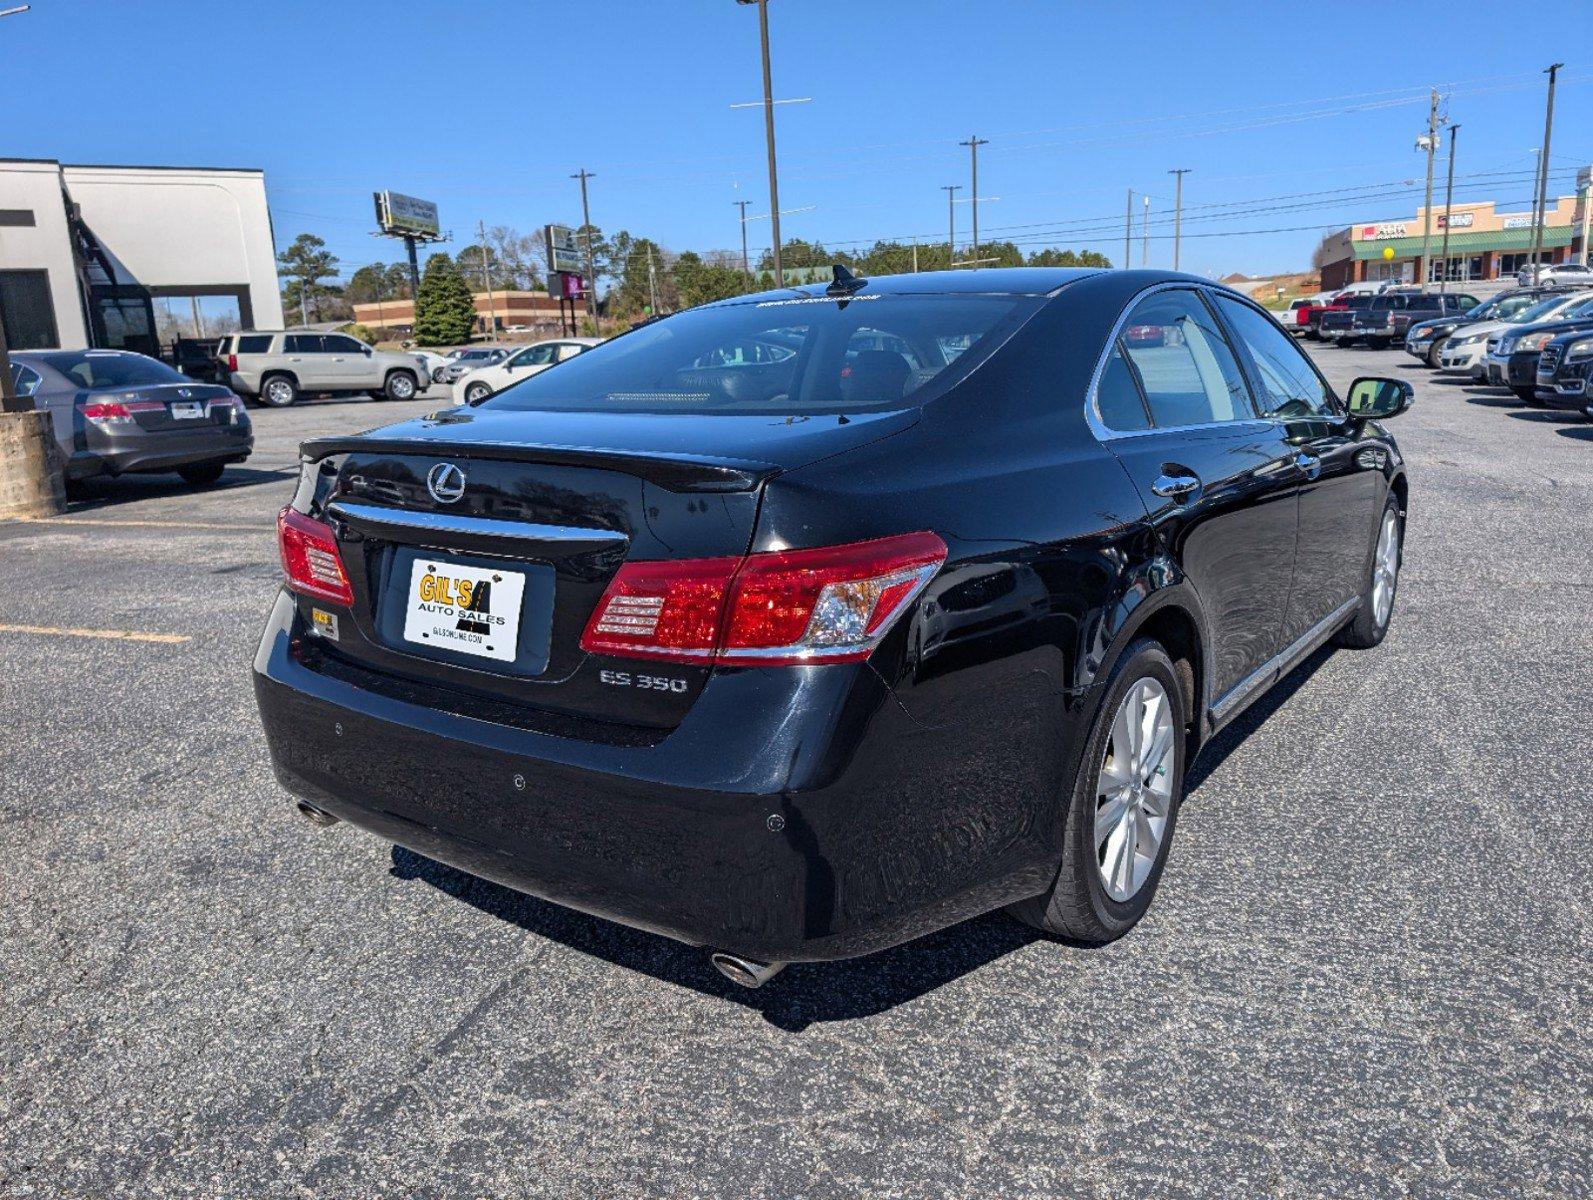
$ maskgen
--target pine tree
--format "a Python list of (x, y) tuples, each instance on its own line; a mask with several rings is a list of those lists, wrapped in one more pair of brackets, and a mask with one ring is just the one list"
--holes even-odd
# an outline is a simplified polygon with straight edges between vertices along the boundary
[(471, 289), (448, 256), (440, 253), (432, 255), (426, 265), (416, 303), (415, 336), (418, 343), (423, 346), (460, 344), (469, 340), (477, 316)]

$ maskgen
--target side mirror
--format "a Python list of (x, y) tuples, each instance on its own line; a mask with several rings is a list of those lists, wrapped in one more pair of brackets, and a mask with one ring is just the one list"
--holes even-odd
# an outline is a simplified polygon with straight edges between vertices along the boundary
[(1350, 385), (1347, 401), (1348, 413), (1358, 420), (1379, 420), (1401, 415), (1414, 404), (1414, 389), (1409, 382), (1398, 379), (1379, 377), (1359, 377)]

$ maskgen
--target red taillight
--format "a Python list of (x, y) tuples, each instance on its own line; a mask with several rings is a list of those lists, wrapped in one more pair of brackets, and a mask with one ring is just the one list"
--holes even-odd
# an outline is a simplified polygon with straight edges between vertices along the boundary
[(90, 402), (82, 405), (81, 410), (86, 419), (96, 421), (111, 421), (132, 420), (132, 415), (127, 406), (119, 402)]
[(236, 353), (227, 355), (227, 368), (229, 372), (236, 372), (238, 369), (238, 361)]
[(306, 595), (344, 606), (353, 605), (353, 595), (331, 527), (294, 510), (291, 506), (282, 509), (278, 518), (279, 549), (287, 583), (291, 589)]
[(630, 563), (622, 567), (596, 607), (580, 643), (589, 652), (627, 657), (721, 661), (738, 665), (791, 665), (856, 661), (867, 657), (945, 561), (948, 547), (936, 534), (921, 532), (841, 546), (755, 554), (746, 557)]

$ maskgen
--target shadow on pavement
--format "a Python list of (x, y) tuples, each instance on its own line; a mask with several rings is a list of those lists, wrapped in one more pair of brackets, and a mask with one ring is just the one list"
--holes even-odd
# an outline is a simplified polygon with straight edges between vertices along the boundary
[(1524, 407), (1519, 410), (1506, 414), (1515, 419), (1534, 423), (1549, 424), (1578, 424), (1583, 419), (1575, 412), (1563, 410)]
[(1269, 689), (1237, 718), (1208, 742), (1186, 773), (1184, 804), (1188, 802), (1198, 788), (1236, 749), (1291, 699), (1294, 695), (1333, 654), (1333, 646), (1322, 646)]
[(1556, 429), (1557, 433), (1562, 436), (1579, 440), (1593, 442), (1593, 425), (1584, 420), (1581, 424), (1567, 424)]
[(270, 484), (281, 486), (298, 475), (297, 467), (269, 470), (240, 465), (228, 467), (218, 482), (206, 485), (189, 484), (176, 474), (134, 474), (84, 480), (74, 484), (71, 498), (66, 510), (68, 514), (82, 513), (150, 499), (184, 495), (201, 496)]
[(1523, 408), (1522, 401), (1511, 393), (1499, 391), (1495, 389), (1473, 389), (1467, 389), (1466, 399), (1468, 403), (1481, 406), (1500, 408)]
[(794, 964), (761, 989), (749, 990), (730, 983), (710, 965), (706, 951), (559, 906), (476, 877), (399, 846), (392, 848), (392, 874), (399, 879), (421, 881), (505, 922), (611, 964), (759, 1011), (769, 1024), (796, 1033), (815, 1023), (851, 1020), (884, 1012), (927, 993), (1044, 936), (998, 911), (893, 948), (865, 957), (834, 962)]

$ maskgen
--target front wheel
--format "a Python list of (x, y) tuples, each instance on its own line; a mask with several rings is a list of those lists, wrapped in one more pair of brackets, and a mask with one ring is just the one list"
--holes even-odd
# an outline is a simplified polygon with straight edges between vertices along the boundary
[(1434, 342), (1425, 355), (1425, 362), (1428, 367), (1436, 369), (1440, 366), (1440, 355), (1446, 341), (1441, 339)]
[(1515, 386), (1510, 389), (1520, 401), (1528, 405), (1534, 405), (1538, 404), (1537, 396), (1535, 387), (1525, 386)]
[(464, 391), (464, 402), (469, 405), (475, 405), (485, 400), (491, 393), (491, 389), (483, 383), (471, 383)]
[(1159, 643), (1145, 638), (1131, 644), (1111, 673), (1086, 743), (1068, 803), (1060, 869), (1050, 892), (1012, 906), (1013, 915), (1054, 935), (1089, 944), (1103, 944), (1123, 935), (1141, 919), (1151, 902), (1165, 864), (1182, 796), (1187, 723), (1183, 686), (1170, 658)]
[(406, 401), (414, 398), (417, 390), (417, 383), (413, 375), (404, 371), (396, 371), (389, 374), (385, 382), (384, 393), (387, 399), (393, 401)]
[(1340, 646), (1363, 649), (1378, 645), (1386, 635), (1394, 607), (1402, 558), (1403, 521), (1397, 497), (1390, 493), (1380, 522), (1369, 574), (1360, 597), (1361, 603), (1354, 619), (1340, 631), (1336, 639)]

